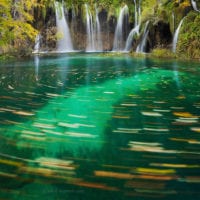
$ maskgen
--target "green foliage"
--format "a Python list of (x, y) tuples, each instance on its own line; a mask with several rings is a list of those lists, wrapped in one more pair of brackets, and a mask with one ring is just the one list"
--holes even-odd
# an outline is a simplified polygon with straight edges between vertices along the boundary
[(177, 56), (175, 54), (171, 52), (172, 51), (168, 49), (156, 48), (157, 49), (153, 49), (152, 53), (151, 51), (151, 56), (157, 58), (174, 58)]
[(11, 12), (10, 14), (11, 8), (6, 5), (10, 4), (10, 0), (1, 0), (0, 3), (0, 39), (1, 37), (0, 42), (0, 46), (5, 45), (11, 38), (9, 37), (11, 37), (9, 29), (11, 22), (12, 24)]
[(37, 33), (37, 31), (33, 28), (31, 24), (34, 20), (33, 15), (33, 9), (36, 4), (37, 6), (37, 2), (36, 0), (28, 1), (21, 1), (13, 0), (15, 1), (7, 0), (1, 0), (0, 3), (0, 39), (1, 37), (0, 44), (0, 53), (4, 53), (8, 51), (27, 50), (27, 47), (30, 46), (30, 42), (33, 41)]
[(152, 20), (153, 19), (155, 15), (155, 11), (157, 4), (157, 0), (143, 0), (142, 3), (142, 11), (141, 15), (142, 14), (141, 18), (142, 22), (149, 20)]
[(200, 20), (200, 14), (196, 12), (192, 11), (191, 11), (184, 20), (183, 24), (182, 25), (179, 37), (177, 48), (177, 52), (178, 54), (188, 58), (200, 58), (200, 28), (199, 24)]

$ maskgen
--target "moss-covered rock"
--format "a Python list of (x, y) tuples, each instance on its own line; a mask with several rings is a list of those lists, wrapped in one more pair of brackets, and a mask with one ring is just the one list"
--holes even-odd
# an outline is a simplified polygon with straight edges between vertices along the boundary
[(177, 54), (181, 56), (189, 58), (200, 59), (200, 28), (199, 24), (200, 20), (200, 13), (193, 11), (191, 11), (185, 18), (181, 28), (178, 42), (177, 47)]
[(176, 58), (176, 56), (173, 52), (168, 49), (162, 48), (157, 48), (153, 49), (153, 51), (151, 52), (151, 56), (157, 58)]

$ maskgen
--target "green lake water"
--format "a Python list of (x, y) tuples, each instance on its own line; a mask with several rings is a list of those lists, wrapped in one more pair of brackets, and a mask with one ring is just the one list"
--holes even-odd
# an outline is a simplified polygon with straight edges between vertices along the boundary
[(119, 200), (127, 199), (142, 200), (154, 199), (177, 200), (195, 200), (200, 198), (200, 63), (163, 60), (155, 60), (147, 58), (132, 58), (127, 55), (83, 54), (74, 53), (48, 56), (36, 56), (29, 60), (0, 62), (0, 195), (0, 199), (11, 199), (30, 200), (35, 199), (56, 200), (108, 200), (112, 199)]

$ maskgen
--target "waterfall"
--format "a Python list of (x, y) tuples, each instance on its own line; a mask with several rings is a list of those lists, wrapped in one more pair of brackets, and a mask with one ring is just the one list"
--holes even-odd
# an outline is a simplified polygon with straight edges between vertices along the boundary
[(191, 1), (192, 6), (195, 11), (200, 12), (200, 11), (197, 7), (196, 1), (192, 0)]
[(173, 38), (172, 49), (173, 52), (176, 52), (176, 47), (178, 39), (180, 29), (184, 19), (184, 17), (180, 22), (176, 30)]
[(65, 18), (63, 5), (61, 3), (57, 2), (55, 2), (56, 18), (57, 29), (58, 37), (59, 37), (57, 43), (57, 51), (62, 52), (69, 52), (73, 51), (73, 45), (71, 39), (71, 37), (69, 29), (67, 22)]
[(149, 32), (148, 27), (149, 21), (147, 21), (145, 25), (145, 26), (142, 38), (141, 42), (139, 44), (136, 49), (136, 52), (139, 52), (144, 53), (145, 51), (145, 49), (147, 41), (147, 37)]
[(139, 0), (138, 9), (137, 6), (136, 0), (134, 0), (135, 8), (135, 20), (134, 27), (130, 32), (127, 38), (125, 47), (124, 51), (130, 51), (133, 41), (134, 37), (136, 34), (139, 35), (140, 21), (140, 2)]
[(135, 34), (139, 35), (139, 29), (140, 25), (137, 25), (137, 26), (133, 28), (129, 34), (127, 39), (126, 42), (125, 48), (124, 51), (130, 51), (132, 45), (133, 39), (135, 35)]
[(93, 51), (95, 50), (94, 43), (94, 37), (93, 33), (94, 35), (92, 20), (92, 16), (87, 4), (85, 4), (86, 12), (86, 21), (87, 25), (86, 23), (87, 31), (87, 44), (86, 51)]
[(134, 29), (138, 24), (138, 13), (137, 10), (138, 12), (137, 7), (136, 0), (134, 0), (135, 10), (135, 20)]
[(117, 25), (115, 31), (114, 41), (113, 46), (113, 51), (122, 51), (124, 48), (123, 30), (123, 22), (126, 15), (127, 17), (128, 13), (128, 7), (126, 4), (124, 7), (120, 9), (120, 13), (118, 18)]
[(139, 0), (138, 4), (138, 8), (137, 6), (137, 2), (138, 1), (134, 0), (135, 10), (135, 14), (134, 18), (135, 16), (134, 28), (140, 24), (141, 12), (141, 8), (140, 3), (141, 5), (141, 0)]
[(35, 39), (35, 44), (33, 53), (39, 53), (40, 47), (40, 45), (41, 35), (39, 34), (38, 33)]
[(95, 21), (93, 21), (93, 17), (89, 9), (87, 4), (85, 4), (86, 14), (86, 20), (87, 38), (87, 44), (86, 51), (89, 52), (102, 51), (103, 48), (102, 47), (101, 31), (100, 24), (98, 15), (98, 11), (96, 7), (95, 9), (96, 13), (95, 17)]
[(95, 25), (96, 35), (96, 39), (97, 43), (96, 44), (96, 48), (98, 51), (102, 51), (103, 49), (102, 40), (101, 35), (101, 31), (99, 19), (98, 14), (98, 10), (99, 9), (95, 8), (96, 12), (96, 18), (95, 23), (96, 21)]

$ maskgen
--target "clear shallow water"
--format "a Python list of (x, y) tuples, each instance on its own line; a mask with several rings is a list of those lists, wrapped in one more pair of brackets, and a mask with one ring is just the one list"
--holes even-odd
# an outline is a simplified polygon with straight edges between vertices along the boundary
[(139, 58), (137, 59), (126, 56), (116, 56), (109, 57), (103, 54), (73, 54), (47, 57), (36, 57), (31, 60), (0, 63), (0, 83), (1, 87), (0, 96), (0, 130), (1, 134), (0, 147), (0, 184), (1, 188), (0, 197), (9, 199), (109, 199), (198, 199), (200, 195), (200, 129), (199, 118), (200, 102), (199, 63), (185, 63), (169, 61), (163, 61)]

